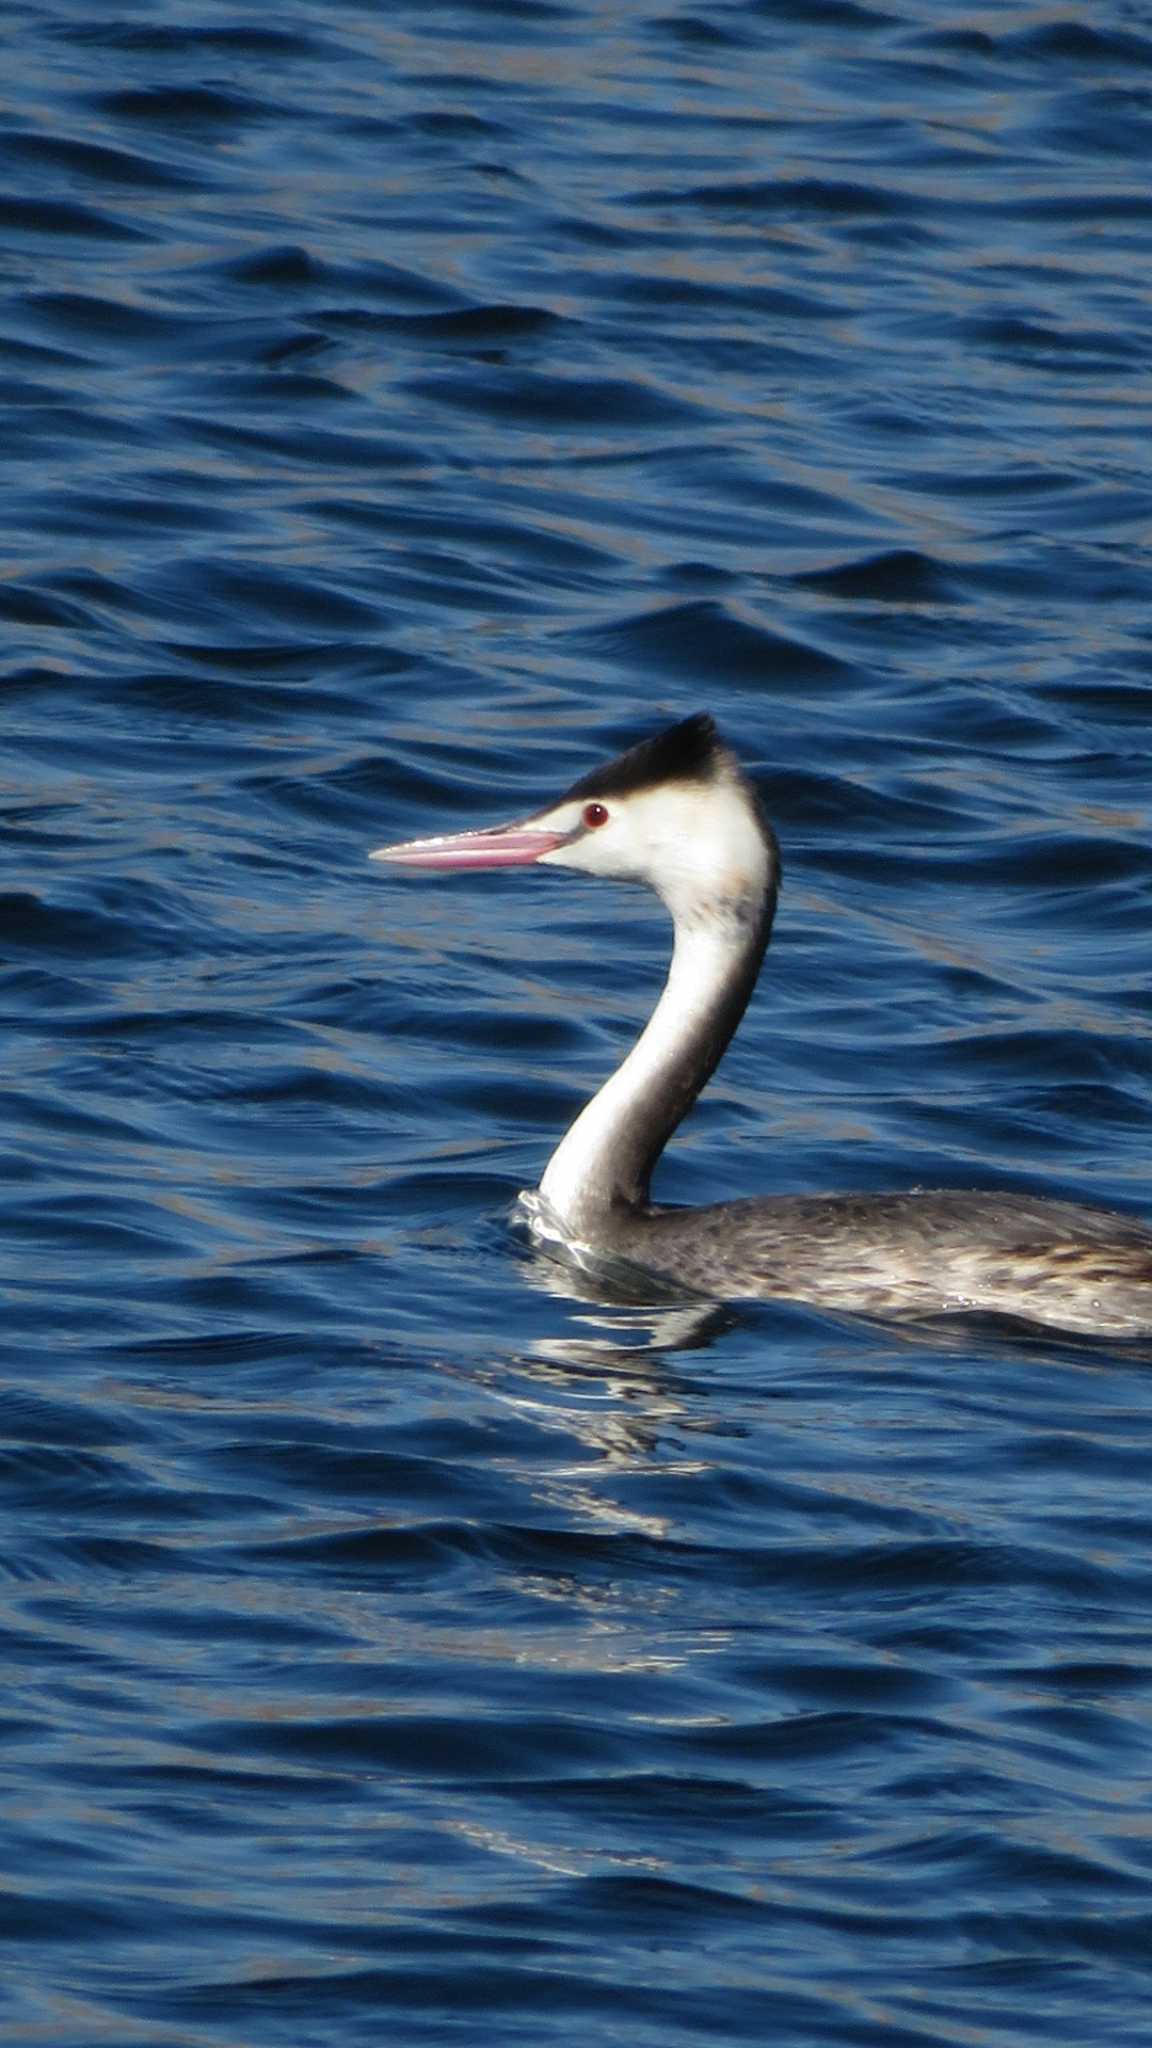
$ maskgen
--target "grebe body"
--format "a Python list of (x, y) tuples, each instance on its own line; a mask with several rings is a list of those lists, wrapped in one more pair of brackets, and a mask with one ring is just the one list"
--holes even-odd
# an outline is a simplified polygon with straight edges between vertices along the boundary
[(548, 807), (512, 824), (383, 847), (370, 857), (401, 867), (449, 871), (553, 865), (647, 885), (661, 897), (673, 920), (674, 944), (668, 979), (649, 1023), (621, 1065), (581, 1112), (552, 1154), (538, 1189), (521, 1197), (530, 1229), (543, 1248), (594, 1267), (597, 1259), (624, 1261), (688, 1291), (721, 1300), (790, 1299), (856, 1313), (905, 1319), (984, 1310), (1088, 1335), (1152, 1336), (1152, 1231), (1138, 1220), (1086, 1205), (1007, 1192), (927, 1191), (769, 1196), (688, 1208), (663, 1207), (649, 1199), (652, 1171), (668, 1140), (717, 1066), (746, 1008), (768, 944), (780, 881), (779, 849), (751, 785), (706, 714), (672, 726), (584, 777)]

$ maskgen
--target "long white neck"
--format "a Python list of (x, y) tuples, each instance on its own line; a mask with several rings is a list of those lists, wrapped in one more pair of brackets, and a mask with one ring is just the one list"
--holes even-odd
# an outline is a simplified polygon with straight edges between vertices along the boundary
[(696, 905), (675, 917), (675, 944), (667, 981), (651, 1019), (632, 1051), (577, 1118), (548, 1162), (538, 1193), (567, 1230), (583, 1234), (621, 1208), (638, 1209), (647, 1204), (651, 1173), (663, 1148), (717, 1065), (747, 1005), (768, 941), (775, 904), (775, 872), (764, 887)]

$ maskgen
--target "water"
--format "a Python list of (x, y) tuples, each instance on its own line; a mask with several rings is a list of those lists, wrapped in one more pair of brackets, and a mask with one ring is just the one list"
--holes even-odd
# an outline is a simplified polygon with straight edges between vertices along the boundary
[(732, 1054), (662, 1173), (667, 1199), (840, 1186), (1010, 1185), (1150, 1210), (1149, 903), (1151, 39), (1136, 5), (584, 4), (157, 6), (42, 0), (9, 24), (3, 165), (4, 1097), (3, 1981), (0, 2042), (246, 2048), (484, 2041), (632, 2048), (743, 2042), (1081, 2048), (1148, 2038), (1152, 1392), (1141, 1352), (990, 1326), (902, 1334), (787, 1306), (708, 1318), (583, 1301), (509, 1233), (510, 1202), (643, 1019), (667, 942), (646, 901), (564, 876), (418, 882), (367, 867), (373, 844), (514, 814), (664, 718), (709, 706), (759, 774), (786, 850), (786, 892), (766, 983)]

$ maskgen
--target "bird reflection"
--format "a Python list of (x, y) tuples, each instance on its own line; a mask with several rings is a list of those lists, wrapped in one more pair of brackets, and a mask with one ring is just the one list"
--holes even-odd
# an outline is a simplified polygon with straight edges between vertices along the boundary
[(573, 1317), (582, 1327), (578, 1335), (536, 1337), (532, 1346), (533, 1354), (549, 1362), (600, 1369), (610, 1364), (633, 1368), (642, 1357), (705, 1349), (740, 1322), (738, 1315), (728, 1306), (685, 1295), (620, 1260), (605, 1259), (593, 1269), (555, 1261), (552, 1257), (529, 1251), (522, 1262), (527, 1282), (540, 1292), (596, 1309), (597, 1314)]

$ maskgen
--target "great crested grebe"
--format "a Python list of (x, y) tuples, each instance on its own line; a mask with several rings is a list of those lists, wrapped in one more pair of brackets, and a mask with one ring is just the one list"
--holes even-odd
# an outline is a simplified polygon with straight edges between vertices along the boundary
[(561, 798), (528, 817), (505, 825), (383, 847), (370, 858), (409, 868), (460, 871), (529, 866), (562, 867), (650, 886), (674, 920), (674, 948), (667, 982), (648, 1025), (622, 1064), (577, 1117), (548, 1162), (538, 1190), (520, 1196), (534, 1237), (543, 1246), (594, 1268), (597, 1260), (624, 1261), (688, 1291), (721, 1300), (782, 1298), (883, 1317), (920, 1318), (958, 1311), (994, 1311), (1083, 1334), (1152, 1335), (1152, 1231), (1129, 1217), (1088, 1206), (1009, 1192), (927, 1191), (766, 1196), (687, 1208), (660, 1207), (649, 1200), (650, 1177), (664, 1147), (717, 1066), (746, 1008), (769, 940), (781, 870), (777, 843), (751, 785), (707, 714), (698, 714), (666, 729), (576, 782)]

